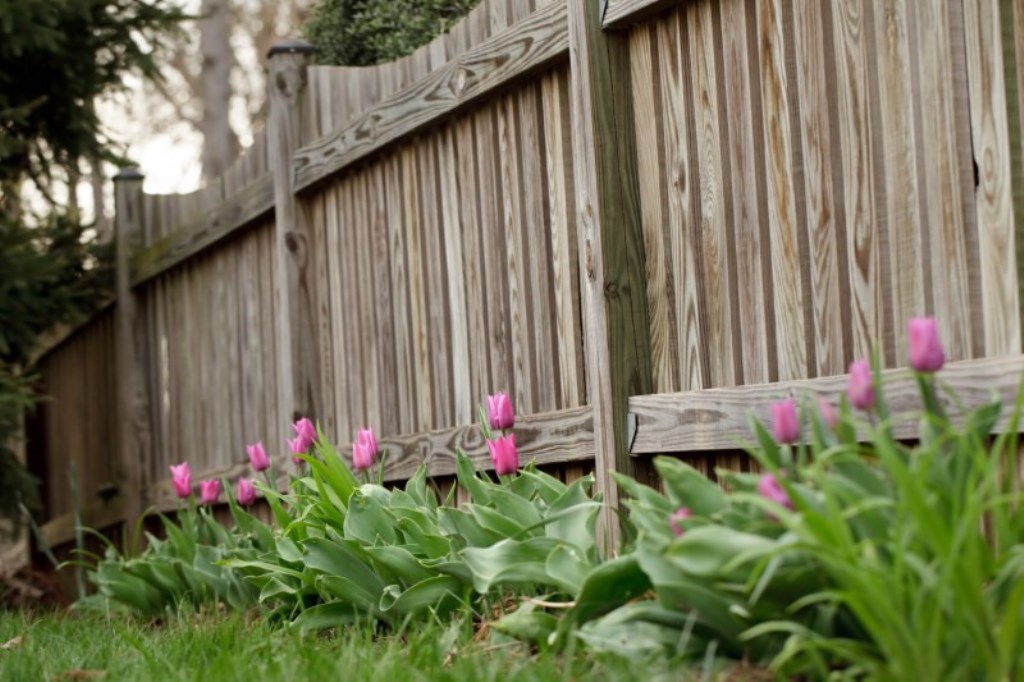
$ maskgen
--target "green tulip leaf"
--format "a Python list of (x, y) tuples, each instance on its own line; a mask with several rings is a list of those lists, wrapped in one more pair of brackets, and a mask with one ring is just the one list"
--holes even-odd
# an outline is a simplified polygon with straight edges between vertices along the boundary
[(305, 610), (294, 620), (293, 624), (300, 629), (321, 629), (337, 627), (350, 624), (357, 621), (361, 613), (349, 603), (341, 602), (332, 602), (325, 604), (320, 604)]
[(474, 588), (481, 594), (488, 592), (491, 587), (499, 583), (524, 583), (531, 582), (558, 587), (559, 583), (548, 575), (546, 568), (546, 560), (551, 551), (561, 543), (556, 539), (544, 537), (535, 537), (524, 541), (504, 540), (489, 547), (479, 548), (469, 548), (462, 550), (461, 555), (472, 572)]
[(695, 515), (707, 517), (723, 509), (727, 504), (726, 496), (723, 490), (703, 474), (687, 464), (671, 457), (657, 457), (654, 461), (655, 466), (664, 483), (667, 494), (675, 508), (686, 507)]
[(379, 605), (380, 611), (384, 613), (395, 612), (403, 615), (420, 612), (429, 609), (439, 614), (447, 613), (462, 603), (462, 594), (465, 588), (461, 580), (449, 575), (436, 575), (421, 581), (403, 591), (396, 585), (388, 585), (382, 594)]

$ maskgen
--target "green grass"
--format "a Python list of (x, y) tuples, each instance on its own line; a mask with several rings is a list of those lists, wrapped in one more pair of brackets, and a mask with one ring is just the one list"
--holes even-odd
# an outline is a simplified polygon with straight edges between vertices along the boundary
[[(514, 643), (477, 642), (463, 626), (418, 628), (405, 635), (375, 633), (366, 625), (323, 635), (270, 624), (262, 618), (236, 615), (183, 615), (158, 625), (133, 622), (121, 616), (106, 617), (96, 614), (39, 615), (0, 612), (0, 645), (23, 635), (23, 642), (0, 650), (0, 680), (12, 682), (61, 679), (89, 679), (93, 676), (72, 671), (104, 671), (104, 680), (200, 680), (204, 682), (335, 679), (377, 680), (391, 682), (410, 680), (600, 680), (635, 679), (638, 669), (621, 659), (596, 659), (579, 654), (571, 656), (531, 652)], [(680, 679), (680, 671), (662, 670), (665, 679)], [(644, 677), (657, 678), (655, 671), (644, 665)]]

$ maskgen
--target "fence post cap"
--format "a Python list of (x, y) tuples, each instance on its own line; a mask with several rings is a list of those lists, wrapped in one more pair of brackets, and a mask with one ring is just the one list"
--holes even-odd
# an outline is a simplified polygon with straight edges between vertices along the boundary
[(144, 179), (144, 175), (135, 167), (128, 167), (120, 170), (112, 179), (116, 182), (122, 181), (139, 180)]
[(301, 39), (289, 38), (280, 41), (271, 47), (267, 56), (271, 58), (276, 55), (281, 54), (310, 54), (314, 51), (314, 47), (309, 43)]

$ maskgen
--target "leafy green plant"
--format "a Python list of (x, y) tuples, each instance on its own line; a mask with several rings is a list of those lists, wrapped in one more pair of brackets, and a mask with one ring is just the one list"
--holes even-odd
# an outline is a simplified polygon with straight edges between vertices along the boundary
[[(942, 364), (941, 349), (916, 372), (923, 407), (917, 444), (907, 445), (892, 438), (892, 424), (907, 415), (890, 415), (876, 362), (873, 379), (865, 363), (854, 363), (848, 401), (843, 398), (837, 419), (830, 407), (804, 400), (802, 421), (796, 421), (795, 404), (780, 405), (773, 429), (753, 421), (758, 446), (749, 451), (766, 472), (760, 475), (718, 471), (727, 493), (685, 464), (667, 457), (655, 460), (665, 486), (666, 495), (621, 476), (616, 480), (632, 498), (628, 504), (639, 536), (633, 555), (619, 559), (640, 586), (644, 575), (652, 591), (651, 598), (622, 604), (599, 618), (589, 620), (571, 610), (562, 619), (580, 627), (574, 634), (596, 649), (635, 655), (665, 654), (689, 660), (731, 658), (769, 665), (777, 674), (856, 679), (1017, 679), (1024, 669), (1024, 518), (1019, 512), (1021, 496), (1014, 479), (1023, 391), (1001, 436), (988, 436), (1004, 409), (998, 400), (951, 418), (946, 412), (934, 371)], [(849, 403), (856, 403), (868, 419), (859, 418)]]
[(393, 0), (389, 2), (376, 2), (368, 0), (321, 0), (313, 8), (302, 30), (305, 36), (315, 48), (318, 63), (354, 66), (369, 65), (397, 59), (408, 54), (447, 30), (477, 4), (480, 0)]
[(221, 525), (207, 508), (196, 508), (194, 502), (179, 510), (176, 521), (164, 515), (159, 515), (166, 537), (161, 539), (147, 532), (146, 550), (134, 557), (121, 553), (115, 544), (99, 533), (93, 533), (105, 543), (105, 555), (101, 557), (85, 553), (79, 562), (90, 567), (89, 576), (98, 593), (78, 601), (80, 608), (122, 609), (143, 617), (155, 617), (174, 612), (185, 603), (197, 606), (221, 603), (240, 611), (255, 604), (256, 591), (235, 572), (222, 566), (221, 561), (232, 552), (265, 549), (273, 546), (273, 539), (266, 525), (241, 508), (230, 496), (229, 506), (236, 525), (231, 531)]

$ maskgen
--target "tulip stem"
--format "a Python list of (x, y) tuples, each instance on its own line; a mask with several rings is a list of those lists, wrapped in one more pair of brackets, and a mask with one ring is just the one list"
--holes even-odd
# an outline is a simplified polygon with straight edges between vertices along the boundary
[(383, 482), (385, 470), (385, 465), (387, 457), (387, 450), (382, 450), (379, 464), (377, 484), (381, 486), (383, 485)]

